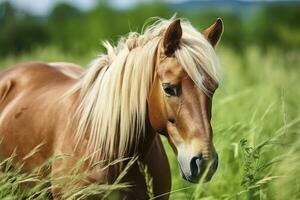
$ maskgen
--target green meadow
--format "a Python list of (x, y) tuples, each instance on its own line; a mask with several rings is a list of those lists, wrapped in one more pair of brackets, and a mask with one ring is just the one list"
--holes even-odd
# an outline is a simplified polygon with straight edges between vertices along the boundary
[[(157, 3), (141, 4), (126, 10), (114, 10), (107, 5), (108, 1), (104, 1), (91, 10), (84, 12), (65, 3), (58, 4), (47, 16), (35, 16), (16, 9), (8, 2), (0, 2), (0, 68), (4, 69), (21, 62), (33, 61), (54, 62), (74, 62), (84, 67), (103, 51), (99, 41), (106, 40), (113, 42), (130, 31), (140, 31), (148, 18), (156, 16), (170, 18), (174, 13), (189, 20), (201, 30), (213, 23), (217, 17), (222, 17), (225, 27), (223, 37), (216, 49), (221, 65), (222, 81), (213, 98), (213, 112), (212, 123), (214, 134), (214, 144), (219, 155), (219, 168), (209, 183), (190, 184), (183, 180), (180, 175), (176, 158), (165, 138), (162, 137), (168, 156), (172, 173), (172, 190), (170, 194), (170, 200), (194, 199), (209, 200), (300, 200), (300, 49), (299, 2), (283, 4), (270, 3), (255, 9), (240, 7), (241, 10), (229, 9), (214, 5), (210, 10), (194, 6), (190, 8), (171, 6), (166, 3)], [(50, 199), (51, 177), (39, 177), (38, 170), (28, 174), (23, 172), (21, 167), (10, 167), (11, 158), (0, 160), (0, 200), (36, 199), (43, 200)], [(99, 194), (110, 199), (117, 199), (115, 192), (129, 188), (118, 181), (112, 185), (92, 185), (88, 187), (69, 189), (63, 199), (78, 199), (79, 196), (83, 198), (89, 194)], [(147, 182), (149, 196), (153, 199), (151, 178), (147, 173), (147, 166), (140, 165)], [(74, 175), (74, 182), (82, 177)], [(125, 170), (119, 177), (124, 176)]]
[[(272, 48), (262, 52), (258, 47), (250, 47), (245, 50), (245, 54), (241, 56), (221, 43), (217, 49), (223, 73), (222, 82), (213, 99), (213, 118), (214, 142), (219, 155), (219, 167), (213, 179), (208, 183), (191, 184), (184, 181), (180, 176), (175, 155), (164, 138), (164, 144), (167, 151), (172, 171), (172, 189), (170, 199), (265, 199), (300, 199), (300, 193), (300, 109), (299, 99), (300, 93), (299, 85), (300, 63), (300, 51), (284, 52), (280, 49)], [(11, 170), (7, 169), (6, 173), (0, 174), (0, 199), (19, 199), (23, 198), (42, 199), (47, 199), (50, 187), (48, 178), (41, 178), (34, 174), (23, 174), (20, 169)], [(18, 56), (9, 56), (1, 60), (0, 64), (2, 68), (8, 67), (20, 62), (32, 60), (49, 62), (54, 61), (64, 61), (75, 62), (84, 66), (97, 55), (92, 54), (81, 57), (75, 57), (50, 47), (36, 50), (31, 53)], [(66, 199), (73, 199), (76, 194), (86, 194), (97, 191), (101, 193), (121, 189), (126, 186), (117, 184), (113, 186), (92, 186), (66, 195)], [(27, 189), (22, 189), (21, 185), (32, 181), (37, 183)], [(151, 182), (151, 177), (147, 179)]]

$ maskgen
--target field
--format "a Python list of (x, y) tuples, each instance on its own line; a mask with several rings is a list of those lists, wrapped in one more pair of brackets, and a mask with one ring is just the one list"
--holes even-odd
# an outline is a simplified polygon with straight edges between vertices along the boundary
[[(284, 51), (276, 48), (262, 49), (255, 46), (249, 47), (241, 54), (221, 45), (217, 50), (220, 57), (223, 73), (223, 81), (213, 100), (213, 116), (214, 142), (219, 155), (219, 168), (211, 182), (194, 185), (187, 183), (180, 177), (176, 159), (169, 145), (165, 143), (172, 170), (172, 186), (171, 199), (201, 199), (205, 200), (220, 199), (256, 199), (265, 200), (276, 199), (280, 200), (291, 199), (300, 199), (300, 106), (299, 102), (300, 92), (300, 51)], [(13, 171), (8, 170), (0, 176), (0, 199), (19, 199), (23, 197), (35, 199), (47, 199), (46, 191), (48, 179), (40, 180), (33, 174), (29, 175), (21, 173), (17, 170)], [(53, 47), (48, 47), (35, 50), (31, 53), (16, 57), (8, 56), (0, 61), (0, 66), (4, 68), (19, 62), (31, 60), (52, 61), (68, 61), (86, 65), (97, 53), (93, 53), (80, 57), (74, 57), (70, 54), (63, 53)], [(82, 192), (88, 192), (93, 190), (106, 191), (122, 187), (122, 185), (109, 186), (102, 186), (88, 189)], [(39, 184), (26, 191), (20, 189), (20, 184), (29, 181), (34, 181)], [(72, 199), (77, 191), (66, 197)]]

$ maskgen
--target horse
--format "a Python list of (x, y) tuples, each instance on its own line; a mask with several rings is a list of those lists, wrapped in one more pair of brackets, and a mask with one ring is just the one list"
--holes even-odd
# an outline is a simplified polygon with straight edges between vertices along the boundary
[[(173, 18), (169, 19), (158, 19), (141, 33), (132, 32), (120, 39), (115, 46), (107, 42), (102, 43), (107, 51), (94, 60), (86, 70), (82, 70), (80, 66), (70, 63), (53, 63), (31, 62), (18, 64), (0, 73), (0, 135), (1, 139), (0, 150), (0, 158), (7, 158), (14, 154), (13, 163), (22, 163), (23, 171), (32, 171), (53, 156), (68, 154), (68, 158), (62, 158), (52, 161), (50, 170), (43, 172), (58, 177), (65, 175), (83, 156), (88, 156), (80, 170), (89, 172), (88, 176), (79, 181), (77, 185), (102, 184), (111, 184), (129, 160), (112, 167), (103, 167), (116, 160), (138, 156), (138, 161), (146, 166), (153, 181), (153, 193), (159, 199), (168, 199), (171, 188), (171, 174), (168, 159), (160, 137), (166, 137), (177, 157), (181, 176), (189, 182), (196, 183), (200, 180), (210, 181), (218, 165), (218, 155), (214, 147), (211, 120), (212, 97), (220, 82), (220, 70), (215, 48), (223, 32), (223, 21), (219, 18), (203, 32), (198, 30), (186, 19)], [(149, 199), (144, 176), (139, 169), (138, 162), (134, 162), (122, 180), (130, 184), (130, 188), (121, 194), (124, 199)], [(51, 193), (55, 199), (61, 198), (68, 180), (54, 179)], [(38, 146), (38, 151), (27, 157), (25, 156)]]

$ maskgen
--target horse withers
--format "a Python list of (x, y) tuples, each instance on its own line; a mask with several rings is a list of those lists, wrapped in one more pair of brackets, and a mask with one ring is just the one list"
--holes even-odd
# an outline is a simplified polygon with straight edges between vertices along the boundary
[[(159, 135), (165, 135), (177, 156), (182, 177), (189, 182), (197, 183), (200, 179), (210, 180), (218, 166), (218, 156), (214, 147), (212, 137), (211, 116), (212, 96), (219, 83), (218, 61), (214, 49), (223, 32), (223, 24), (221, 19), (217, 19), (215, 23), (201, 33), (187, 21), (173, 18), (169, 20), (160, 19), (148, 27), (143, 34), (132, 33), (120, 40), (116, 47), (104, 42), (107, 53), (100, 56), (92, 62), (90, 67), (84, 71), (74, 64), (62, 63), (46, 63), (32, 62), (20, 64), (1, 73), (0, 78), (0, 138), (0, 157), (6, 158), (14, 154), (14, 163), (22, 163), (24, 171), (32, 171), (53, 156), (68, 155), (52, 161), (50, 172), (52, 176), (61, 177), (69, 173), (79, 160), (86, 156), (87, 158), (80, 170), (90, 173), (77, 184), (82, 185), (95, 183), (102, 184), (111, 184), (127, 164), (117, 162), (118, 168), (109, 164), (115, 161), (138, 156), (139, 162), (144, 164), (153, 180), (153, 193), (161, 199), (167, 199), (171, 186), (171, 178), (168, 160)], [(134, 163), (122, 180), (131, 184), (130, 188), (121, 194), (128, 199), (146, 199), (148, 195), (144, 175), (140, 172), (138, 164)], [(53, 179), (53, 197), (60, 198), (67, 188), (68, 179)], [(30, 152), (38, 147), (35, 152), (29, 156)]]

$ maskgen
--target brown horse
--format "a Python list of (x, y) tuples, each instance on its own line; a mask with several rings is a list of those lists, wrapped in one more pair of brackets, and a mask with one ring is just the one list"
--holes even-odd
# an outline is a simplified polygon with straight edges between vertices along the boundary
[[(218, 85), (218, 64), (214, 48), (220, 38), (223, 31), (222, 19), (217, 19), (215, 23), (201, 33), (192, 26), (188, 21), (176, 19), (165, 20), (160, 19), (146, 29), (143, 34), (131, 33), (127, 38), (121, 38), (116, 48), (106, 42), (107, 53), (96, 59), (86, 71), (82, 72), (77, 65), (65, 63), (43, 63), (33, 62), (20, 64), (1, 73), (0, 78), (0, 135), (2, 140), (0, 146), (0, 157), (6, 158), (15, 153), (15, 162), (23, 164), (25, 170), (29, 171), (39, 166), (52, 156), (64, 154), (70, 157), (52, 161), (51, 170), (53, 176), (64, 176), (83, 156), (89, 156), (88, 162), (81, 169), (91, 173), (78, 184), (112, 183), (123, 164), (117, 167), (103, 167), (112, 161), (137, 155), (140, 161), (148, 167), (148, 172), (153, 179), (153, 195), (160, 195), (162, 199), (167, 199), (171, 186), (171, 179), (168, 161), (159, 134), (165, 135), (177, 156), (182, 177), (189, 182), (197, 182), (202, 178), (209, 181), (217, 168), (218, 158), (212, 141), (211, 114), (212, 96)], [(123, 179), (132, 185), (123, 195), (128, 199), (148, 199), (144, 177), (135, 162)], [(53, 182), (53, 196), (59, 198), (63, 193), (67, 180)], [(38, 146), (38, 150), (31, 157), (26, 156)]]

